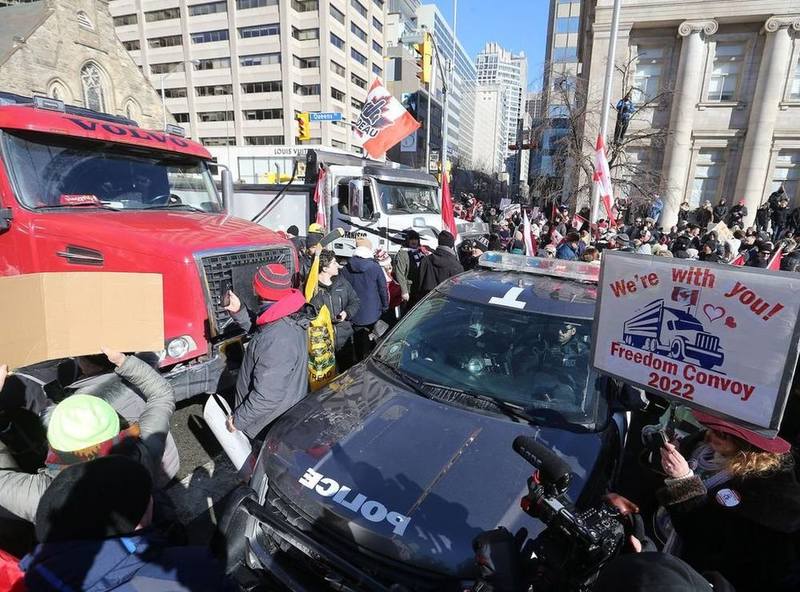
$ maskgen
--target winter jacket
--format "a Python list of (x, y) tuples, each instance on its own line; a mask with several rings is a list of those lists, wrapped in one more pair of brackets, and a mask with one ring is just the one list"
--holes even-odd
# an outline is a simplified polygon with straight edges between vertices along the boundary
[(712, 218), (712, 210), (704, 207), (699, 207), (695, 212), (695, 217), (697, 221), (698, 226), (700, 226), (702, 232), (705, 232), (709, 223), (711, 222)]
[(727, 216), (728, 212), (728, 205), (718, 205), (713, 208), (712, 214), (713, 212), (713, 222), (717, 223), (725, 220)]
[[(123, 448), (124, 453), (142, 464), (150, 473), (154, 481), (157, 480), (169, 430), (171, 419), (175, 409), (174, 393), (171, 385), (156, 371), (143, 361), (133, 356), (127, 356), (122, 366), (114, 371), (128, 382), (146, 398), (145, 408), (138, 419), (141, 436), (131, 445)], [(0, 506), (24, 520), (33, 522), (40, 498), (57, 473), (54, 469), (44, 469), (35, 474), (19, 473), (15, 460), (0, 442)]]
[[(669, 511), (674, 527), (681, 538), (682, 546), (681, 557), (699, 571), (718, 571), (733, 585), (737, 592), (784, 591), (799, 589), (786, 582), (788, 572), (800, 565), (800, 487), (792, 465), (778, 471), (760, 476), (734, 477), (707, 490), (700, 478), (695, 476), (679, 480), (668, 480), (665, 489), (659, 491), (659, 497)], [(685, 439), (681, 446), (681, 451), (686, 458), (703, 435)]]
[(557, 259), (570, 260), (577, 260), (580, 255), (580, 245), (574, 249), (569, 243), (565, 242), (558, 247), (556, 254)]
[(398, 252), (395, 260), (394, 271), (397, 283), (399, 284), (402, 294), (408, 294), (413, 301), (417, 289), (419, 273), (419, 265), (423, 256), (419, 249), (411, 249), (403, 246)]
[(732, 207), (729, 214), (729, 219), (728, 226), (732, 227), (735, 225), (741, 225), (742, 221), (747, 215), (748, 211), (746, 206), (737, 204)]
[[(317, 292), (309, 303), (318, 311), (325, 304), (330, 312), (336, 339), (335, 347), (337, 350), (344, 345), (353, 334), (351, 319), (357, 312), (360, 306), (360, 299), (348, 281), (335, 275), (329, 287), (319, 281)], [(343, 312), (346, 312), (346, 320), (338, 321), (337, 317)]]
[(350, 283), (358, 296), (360, 303), (358, 310), (351, 320), (354, 326), (366, 326), (374, 324), (389, 307), (388, 292), (384, 273), (376, 260), (353, 256), (341, 270), (340, 274), (342, 278)]
[(308, 356), (307, 329), (314, 310), (310, 307), (306, 308), (302, 293), (293, 290), (292, 295), (274, 303), (259, 314), (253, 322), (247, 309), (243, 307), (233, 317), (244, 331), (255, 331), (246, 349), (237, 380), (233, 421), (235, 427), (253, 439), (270, 423), (303, 398), (308, 392)]
[(786, 226), (788, 219), (790, 211), (788, 207), (783, 207), (779, 206), (771, 212), (771, 219), (773, 228), (782, 228)]
[(463, 269), (454, 250), (448, 247), (439, 246), (431, 255), (423, 259), (420, 265), (419, 277), (420, 289), (420, 298), (436, 288), (441, 283), (447, 279), (463, 272)]
[(25, 584), (30, 592), (135, 592), (144, 591), (195, 592), (231, 592), (238, 590), (227, 577), (207, 547), (168, 547), (158, 534), (146, 528), (130, 536), (93, 541), (75, 541), (39, 544), (31, 553), (22, 559), (21, 566), (25, 573)]

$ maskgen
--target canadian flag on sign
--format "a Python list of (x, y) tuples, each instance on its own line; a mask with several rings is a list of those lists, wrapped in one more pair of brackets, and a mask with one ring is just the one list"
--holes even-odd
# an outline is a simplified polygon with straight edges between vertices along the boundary
[(398, 100), (394, 98), (378, 79), (374, 79), (360, 115), (354, 126), (354, 133), (370, 157), (377, 158), (383, 157), (387, 150), (418, 129), (420, 125)]
[(595, 150), (595, 171), (593, 181), (598, 184), (600, 193), (600, 200), (604, 208), (608, 221), (612, 226), (616, 226), (616, 217), (614, 214), (614, 206), (613, 191), (611, 182), (609, 166), (605, 150), (603, 137), (599, 135), (597, 139)]

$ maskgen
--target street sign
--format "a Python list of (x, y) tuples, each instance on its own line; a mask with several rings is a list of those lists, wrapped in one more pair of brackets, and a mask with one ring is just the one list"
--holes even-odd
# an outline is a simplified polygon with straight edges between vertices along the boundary
[(411, 152), (413, 153), (417, 151), (417, 134), (418, 130), (416, 130), (400, 142), (400, 152)]
[(310, 117), (310, 121), (341, 121), (343, 117), (342, 113), (336, 112), (309, 112)]

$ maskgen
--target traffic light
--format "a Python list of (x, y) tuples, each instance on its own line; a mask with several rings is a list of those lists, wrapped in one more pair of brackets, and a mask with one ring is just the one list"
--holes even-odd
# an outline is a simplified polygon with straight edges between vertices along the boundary
[(415, 44), (414, 48), (417, 54), (417, 65), (419, 69), (417, 76), (423, 84), (430, 84), (433, 66), (433, 45), (430, 33), (424, 33), (424, 35), (422, 43)]
[(311, 137), (309, 114), (308, 112), (303, 112), (296, 115), (296, 119), (298, 123), (298, 135), (297, 137), (299, 141), (308, 141)]

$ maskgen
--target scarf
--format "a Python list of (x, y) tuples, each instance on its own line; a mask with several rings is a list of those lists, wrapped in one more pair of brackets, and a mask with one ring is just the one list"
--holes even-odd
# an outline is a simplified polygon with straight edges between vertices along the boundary
[(45, 461), (46, 468), (57, 473), (69, 466), (79, 463), (110, 455), (118, 445), (138, 439), (140, 435), (139, 423), (134, 423), (128, 428), (119, 432), (115, 437), (91, 446), (75, 451), (59, 451), (49, 448)]

